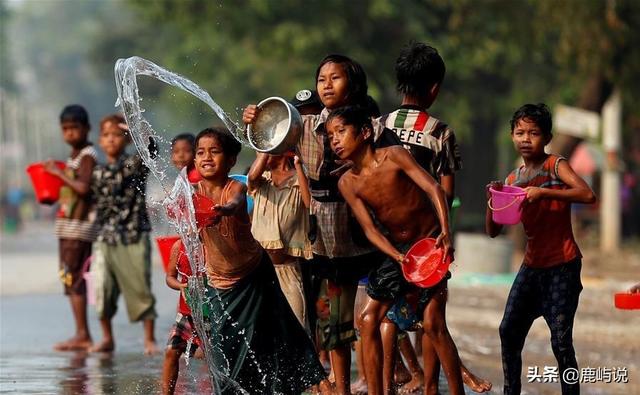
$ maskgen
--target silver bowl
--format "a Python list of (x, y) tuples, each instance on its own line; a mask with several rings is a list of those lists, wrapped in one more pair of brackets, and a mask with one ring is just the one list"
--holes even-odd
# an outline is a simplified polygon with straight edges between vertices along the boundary
[(270, 97), (263, 100), (257, 105), (260, 110), (253, 124), (248, 125), (247, 130), (247, 137), (251, 146), (257, 151), (276, 155), (285, 153), (293, 148), (298, 142), (302, 133), (303, 127), (303, 122), (301, 116), (295, 107), (282, 98), (278, 97)]

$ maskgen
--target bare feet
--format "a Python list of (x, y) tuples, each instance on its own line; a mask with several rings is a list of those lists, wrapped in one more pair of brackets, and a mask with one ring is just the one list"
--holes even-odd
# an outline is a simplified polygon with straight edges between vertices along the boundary
[(419, 372), (415, 372), (412, 376), (411, 380), (403, 385), (398, 389), (398, 394), (412, 394), (421, 392), (424, 385), (424, 375), (421, 371)]
[(351, 384), (351, 393), (354, 395), (364, 395), (368, 393), (368, 388), (367, 383), (365, 378), (358, 378), (355, 382)]
[(144, 354), (148, 356), (155, 355), (158, 351), (155, 341), (151, 340), (145, 340), (144, 343)]
[(325, 379), (321, 381), (317, 387), (319, 388), (320, 394), (325, 395), (331, 395), (335, 393), (335, 388), (333, 384), (326, 379)]
[(56, 343), (53, 347), (55, 351), (85, 351), (89, 350), (92, 346), (92, 342), (91, 338), (87, 337), (81, 337), (75, 336), (63, 342)]
[(114, 351), (115, 347), (114, 342), (111, 340), (103, 340), (102, 342), (94, 346), (89, 349), (90, 352), (110, 352)]
[(411, 374), (404, 365), (405, 364), (400, 362), (396, 364), (395, 374), (394, 376), (395, 384), (399, 386), (404, 384), (410, 381), (412, 378)]
[(487, 380), (480, 378), (476, 376), (470, 372), (463, 372), (462, 376), (464, 384), (472, 390), (477, 393), (484, 393), (488, 391), (492, 388), (492, 383)]

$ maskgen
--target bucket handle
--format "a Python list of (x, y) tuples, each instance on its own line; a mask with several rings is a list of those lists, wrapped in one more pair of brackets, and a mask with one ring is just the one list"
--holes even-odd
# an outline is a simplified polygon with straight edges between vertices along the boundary
[(516, 198), (514, 198), (512, 202), (503, 207), (499, 208), (494, 208), (492, 205), (492, 198), (490, 197), (487, 203), (488, 207), (493, 211), (500, 211), (508, 208), (512, 206), (518, 199)]

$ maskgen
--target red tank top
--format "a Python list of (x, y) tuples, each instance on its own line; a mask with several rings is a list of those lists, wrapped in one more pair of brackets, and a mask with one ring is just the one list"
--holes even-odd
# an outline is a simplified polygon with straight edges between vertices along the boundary
[[(525, 204), (522, 214), (522, 221), (527, 238), (524, 262), (527, 266), (537, 268), (546, 268), (556, 266), (582, 256), (573, 235), (571, 221), (571, 202), (551, 199), (541, 199), (536, 202)], [(568, 189), (567, 185), (557, 177), (558, 164), (566, 158), (555, 155), (549, 155), (539, 170), (534, 174), (527, 176), (523, 174), (524, 165), (510, 173), (505, 182), (507, 184), (525, 188), (530, 186), (542, 188), (557, 189)]]

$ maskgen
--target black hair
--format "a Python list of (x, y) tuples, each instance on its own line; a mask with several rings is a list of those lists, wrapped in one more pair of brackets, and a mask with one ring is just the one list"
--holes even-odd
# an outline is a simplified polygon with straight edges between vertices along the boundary
[(523, 120), (535, 123), (541, 130), (544, 136), (552, 136), (552, 117), (549, 108), (543, 103), (539, 103), (537, 104), (526, 104), (517, 109), (510, 121), (511, 131), (513, 132), (519, 120)]
[(411, 42), (401, 50), (399, 57), (397, 58), (395, 67), (397, 82), (397, 89), (401, 94), (416, 96), (422, 96), (435, 85), (443, 81), (446, 69), (445, 64), (443, 60), (436, 49), (426, 44), (418, 42)]
[(177, 141), (185, 141), (189, 143), (192, 147), (194, 150), (195, 148), (195, 137), (193, 134), (189, 133), (185, 133), (177, 135), (171, 139), (171, 145), (172, 149), (173, 147)]
[(357, 106), (346, 106), (338, 108), (332, 111), (331, 112), (325, 122), (325, 125), (329, 123), (332, 119), (338, 118), (342, 119), (345, 124), (354, 126), (360, 133), (365, 126), (372, 130), (372, 123), (368, 108)]
[(201, 138), (206, 137), (212, 137), (216, 138), (221, 146), (224, 153), (229, 156), (236, 157), (240, 152), (242, 147), (240, 143), (232, 136), (228, 130), (223, 127), (211, 127), (203, 130), (195, 137), (195, 147), (197, 148), (198, 143)]
[(372, 96), (368, 95), (367, 97), (366, 104), (366, 108), (367, 112), (370, 117), (377, 118), (381, 116), (381, 113), (378, 105), (377, 102)]
[(338, 54), (332, 54), (325, 57), (320, 63), (316, 71), (315, 77), (316, 83), (321, 69), (326, 63), (333, 63), (340, 64), (343, 68), (347, 77), (348, 85), (348, 92), (347, 97), (350, 103), (354, 105), (366, 105), (368, 87), (366, 74), (362, 66), (357, 62), (346, 56)]
[(88, 127), (90, 127), (89, 117), (86, 110), (83, 106), (76, 104), (65, 106), (60, 115), (60, 123), (69, 122), (76, 122)]

